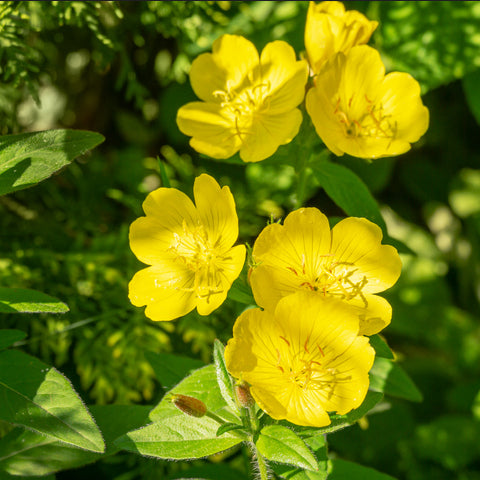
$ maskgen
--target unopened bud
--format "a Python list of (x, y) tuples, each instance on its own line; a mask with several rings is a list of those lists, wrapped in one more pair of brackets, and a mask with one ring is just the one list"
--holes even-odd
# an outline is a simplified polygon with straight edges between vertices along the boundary
[(202, 401), (197, 399), (193, 397), (180, 394), (173, 394), (171, 398), (172, 403), (180, 410), (186, 414), (195, 417), (202, 417), (206, 414), (207, 410), (206, 405)]
[(255, 402), (250, 392), (250, 387), (245, 381), (236, 385), (235, 386), (235, 393), (238, 401), (241, 407), (248, 408), (252, 407)]

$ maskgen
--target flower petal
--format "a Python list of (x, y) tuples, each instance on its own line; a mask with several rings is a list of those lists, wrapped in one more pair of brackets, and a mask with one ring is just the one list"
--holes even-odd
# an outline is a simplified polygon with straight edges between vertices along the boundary
[(337, 263), (353, 264), (356, 270), (350, 278), (355, 283), (362, 281), (365, 276), (367, 283), (362, 289), (362, 293), (375, 293), (380, 292), (394, 285), (401, 273), (401, 261), (397, 251), (394, 247), (381, 244), (382, 234), (381, 228), (366, 219), (350, 217), (339, 222), (332, 230), (332, 240), (331, 253), (335, 256)]
[(190, 74), (190, 81), (193, 89), (197, 96), (201, 99), (208, 102), (218, 102), (219, 100), (215, 93), (217, 91), (223, 91), (240, 86), (245, 80), (251, 70), (258, 66), (259, 62), (259, 57), (257, 49), (252, 42), (241, 36), (226, 34), (217, 39), (212, 46), (212, 53), (205, 53), (196, 58), (192, 63)]
[(195, 179), (194, 188), (194, 192), (195, 202), (200, 220), (204, 227), (210, 244), (220, 251), (226, 251), (231, 248), (237, 239), (238, 235), (238, 218), (236, 212), (234, 199), (228, 186), (221, 188), (214, 178), (205, 174), (203, 174)]
[(269, 114), (278, 114), (286, 112), (295, 108), (303, 101), (305, 94), (305, 87), (308, 76), (308, 66), (305, 60), (297, 61), (294, 49), (288, 43), (281, 41), (275, 41), (267, 44), (263, 50), (261, 56), (262, 79), (269, 85), (271, 92), (269, 98)]
[(193, 290), (194, 278), (194, 273), (178, 262), (165, 262), (161, 265), (157, 265), (146, 268), (136, 273), (129, 284), (129, 298), (133, 305), (138, 306), (148, 305), (144, 314), (149, 318), (155, 321), (168, 321), (182, 316), (188, 313), (195, 308), (196, 302), (195, 295)]
[(216, 260), (215, 265), (213, 266), (215, 278), (218, 283), (216, 286), (217, 293), (211, 293), (205, 296), (201, 295), (197, 297), (197, 310), (200, 315), (208, 315), (222, 304), (226, 298), (231, 285), (241, 272), (245, 261), (246, 249), (244, 245), (238, 245), (226, 252), (224, 257)]
[(258, 304), (263, 307), (273, 307), (281, 297), (300, 288), (306, 277), (315, 277), (317, 272), (325, 257), (330, 251), (330, 230), (327, 217), (315, 208), (303, 208), (290, 213), (286, 218), (283, 226), (276, 224), (272, 224), (266, 227), (256, 239), (253, 249), (253, 259), (258, 265), (251, 270), (250, 279), (253, 293)]
[(190, 145), (199, 152), (214, 158), (229, 158), (238, 151), (241, 145), (241, 140), (235, 129), (235, 118), (228, 114), (220, 105), (212, 103), (195, 102), (191, 102), (181, 107), (178, 111), (176, 119), (180, 131), (186, 135), (191, 136)]
[(429, 122), (429, 111), (422, 103), (419, 84), (413, 77), (406, 73), (392, 72), (384, 78), (379, 96), (382, 101), (384, 109), (395, 119), (397, 128), (397, 137), (404, 139), (404, 141), (412, 143), (417, 141), (424, 134), (428, 128)]
[(347, 304), (356, 308), (360, 323), (359, 324), (359, 335), (371, 336), (379, 332), (389, 325), (392, 317), (392, 307), (386, 299), (376, 295), (366, 294), (368, 295), (364, 295), (364, 299), (356, 297), (348, 301)]
[(198, 216), (194, 206), (189, 197), (179, 190), (171, 188), (159, 188), (149, 194), (142, 205), (147, 217), (140, 217), (131, 224), (129, 235), (130, 247), (140, 261), (152, 265), (172, 257), (169, 248), (173, 240), (173, 234), (182, 232), (184, 222), (190, 226), (198, 224)]
[(250, 131), (246, 133), (244, 142), (240, 149), (240, 156), (243, 161), (248, 162), (257, 162), (269, 157), (275, 153), (279, 146), (290, 142), (298, 133), (302, 120), (302, 115), (299, 109), (295, 109), (284, 113), (276, 115), (263, 114), (258, 116), (252, 124)]

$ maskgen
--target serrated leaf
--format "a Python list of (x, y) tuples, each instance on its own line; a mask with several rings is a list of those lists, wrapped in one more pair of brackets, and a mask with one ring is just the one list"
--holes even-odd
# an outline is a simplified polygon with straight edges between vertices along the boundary
[(5, 313), (64, 313), (69, 311), (68, 306), (57, 299), (46, 294), (34, 290), (17, 288), (10, 288), (0, 287), (0, 312)]
[(245, 440), (247, 438), (234, 435), (234, 432), (228, 432), (218, 438), (216, 434), (221, 423), (207, 416), (199, 418), (186, 415), (179, 411), (173, 412), (163, 411), (156, 415), (156, 422), (119, 438), (115, 443), (121, 449), (159, 458), (173, 460), (197, 459), (209, 456), (231, 448)]
[(224, 357), (224, 345), (217, 339), (215, 339), (214, 344), (213, 354), (218, 385), (219, 385), (220, 391), (225, 401), (238, 416), (240, 413), (239, 409), (234, 399), (235, 395), (231, 378), (227, 370)]
[(290, 429), (281, 425), (268, 425), (261, 430), (256, 443), (257, 448), (260, 454), (268, 460), (295, 466), (304, 469), (318, 471), (318, 463), (302, 439)]
[(96, 452), (103, 452), (105, 447), (101, 434), (90, 414), (68, 380), (56, 370), (35, 358), (15, 350), (0, 351), (0, 419), (15, 425), (19, 425), (75, 446)]
[(455, 80), (480, 67), (480, 42), (476, 26), (480, 21), (480, 9), (477, 2), (461, 1), (450, 2), (424, 1), (395, 1), (393, 2), (372, 2), (372, 6), (377, 12), (375, 20), (379, 20), (381, 27), (375, 33), (375, 38), (379, 45), (388, 70), (396, 70), (410, 73), (421, 84), (423, 92)]
[(369, 337), (370, 339), (370, 344), (374, 349), (377, 357), (380, 357), (390, 359), (394, 359), (394, 355), (388, 345), (383, 339), (380, 335), (376, 334)]
[(330, 461), (331, 467), (328, 480), (396, 480), (395, 478), (368, 467), (366, 467), (347, 461), (339, 459), (334, 459)]
[(13, 135), (7, 135), (0, 137), (0, 196), (5, 194), (32, 186), (49, 177), (55, 172), (72, 162), (76, 158), (104, 141), (104, 137), (98, 133), (78, 130), (59, 130), (40, 131)]
[(377, 357), (372, 368), (369, 373), (370, 379), (370, 389), (374, 391), (379, 392), (417, 402), (422, 401), (423, 397), (421, 393), (405, 371), (396, 363), (384, 358)]
[(47, 436), (41, 435), (35, 432), (19, 428), (12, 431), (0, 440), (0, 471), (4, 471), (12, 475), (24, 476), (37, 475), (45, 475), (57, 472), (61, 470), (76, 468), (96, 461), (101, 458), (115, 453), (119, 450), (113, 444), (113, 440), (129, 431), (143, 424), (147, 418), (150, 407), (133, 405), (126, 406), (118, 405), (109, 405), (105, 406), (92, 406), (91, 410), (105, 438), (106, 448), (105, 454), (96, 453), (72, 447)]
[(10, 346), (16, 342), (21, 340), (26, 337), (26, 333), (22, 331), (13, 329), (2, 329), (0, 332), (0, 351)]
[(199, 360), (174, 354), (150, 352), (152, 351), (146, 351), (145, 355), (154, 370), (156, 377), (164, 388), (170, 389), (184, 378), (195, 370), (204, 366), (203, 362)]
[(365, 218), (380, 226), (385, 236), (387, 231), (386, 225), (376, 201), (363, 181), (354, 173), (351, 170), (340, 164), (327, 161), (321, 161), (319, 162), (312, 162), (311, 167), (316, 179), (327, 194), (347, 215)]

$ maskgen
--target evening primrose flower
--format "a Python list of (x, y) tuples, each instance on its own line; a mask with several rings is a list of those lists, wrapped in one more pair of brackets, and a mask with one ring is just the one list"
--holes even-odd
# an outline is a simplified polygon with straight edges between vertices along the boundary
[(348, 54), (338, 53), (327, 63), (315, 79), (315, 86), (308, 91), (306, 98), (306, 108), (314, 124), (316, 131), (327, 147), (335, 154), (341, 157), (344, 153), (361, 158), (371, 159), (402, 154), (411, 148), (410, 144), (418, 140), (427, 130), (429, 121), (429, 112), (422, 102), (420, 95), (420, 87), (417, 81), (407, 73), (393, 72), (385, 75), (385, 68), (377, 51), (369, 46), (364, 45), (353, 47)]
[(196, 307), (199, 315), (207, 315), (222, 304), (232, 283), (238, 276), (243, 266), (246, 252), (243, 245), (232, 247), (238, 237), (238, 221), (233, 197), (228, 187), (221, 188), (211, 176), (203, 174), (195, 179), (194, 188), (195, 206), (187, 195), (174, 188), (159, 188), (150, 193), (142, 205), (146, 215), (134, 221), (130, 228), (130, 246), (137, 258), (150, 266), (137, 272), (129, 284), (129, 298), (134, 306), (146, 306), (145, 315), (153, 320), (166, 321), (185, 315)]
[(190, 81), (195, 94), (203, 101), (189, 103), (180, 108), (177, 114), (177, 125), (184, 134), (191, 136), (190, 145), (199, 152), (214, 158), (225, 159), (239, 152), (242, 160), (246, 162), (256, 162), (273, 155), (279, 146), (290, 142), (297, 135), (302, 119), (302, 114), (297, 107), (304, 99), (308, 70), (306, 60), (297, 61), (292, 47), (284, 41), (275, 41), (267, 44), (260, 56), (254, 45), (244, 37), (233, 35), (224, 35), (213, 43), (213, 53), (203, 53), (193, 61), (190, 72)]
[(374, 294), (386, 290), (396, 282), (401, 272), (401, 262), (395, 247), (381, 244), (382, 232), (378, 226), (363, 218), (350, 217), (342, 220), (330, 230), (327, 217), (315, 208), (302, 208), (287, 215), (283, 225), (276, 223), (268, 225), (256, 239), (252, 254), (254, 264), (249, 273), (250, 282), (257, 305), (272, 310), (281, 298), (300, 290), (307, 291), (314, 296), (331, 297), (345, 303), (356, 312), (360, 326), (359, 330), (361, 335), (371, 335), (378, 332), (391, 322), (392, 311), (391, 306), (385, 299)]
[(225, 350), (226, 367), (233, 376), (249, 383), (251, 394), (260, 407), (273, 418), (278, 420), (285, 419), (297, 425), (322, 427), (330, 423), (328, 412), (344, 414), (361, 405), (367, 392), (369, 384), (368, 372), (372, 366), (375, 354), (366, 337), (358, 336), (358, 319), (349, 307), (333, 299), (308, 295), (304, 291), (282, 298), (274, 311), (256, 308), (247, 310), (237, 319), (233, 329), (233, 338), (229, 340)]
[(379, 22), (368, 20), (364, 15), (357, 11), (345, 11), (345, 7), (341, 2), (333, 1), (325, 1), (318, 4), (310, 1), (306, 22), (304, 39), (307, 56), (312, 70), (315, 74), (320, 71), (325, 62), (337, 52), (347, 53), (354, 46), (367, 43)]

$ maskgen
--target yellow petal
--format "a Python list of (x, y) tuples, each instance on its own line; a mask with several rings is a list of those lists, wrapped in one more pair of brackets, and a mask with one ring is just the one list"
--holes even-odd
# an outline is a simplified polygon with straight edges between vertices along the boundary
[(187, 195), (177, 189), (169, 188), (159, 188), (149, 194), (142, 205), (147, 217), (141, 217), (132, 223), (129, 234), (130, 247), (139, 260), (150, 265), (161, 262), (166, 258), (171, 258), (171, 254), (168, 250), (173, 240), (173, 234), (182, 232), (184, 222), (188, 225), (196, 225), (198, 221), (198, 215), (192, 202)]
[(178, 110), (176, 119), (179, 129), (186, 135), (194, 137), (190, 140), (191, 147), (200, 152), (213, 158), (228, 158), (238, 151), (242, 142), (235, 129), (235, 119), (230, 115), (219, 105), (212, 103), (192, 102), (183, 106)]
[(262, 51), (261, 58), (262, 76), (264, 82), (268, 84), (270, 89), (269, 100), (269, 114), (280, 114), (296, 108), (303, 100), (305, 95), (305, 87), (308, 76), (308, 66), (305, 60), (297, 61), (294, 49), (288, 43), (281, 41), (269, 42)]
[(201, 288), (200, 291), (200, 296), (197, 297), (197, 310), (200, 315), (208, 315), (223, 303), (234, 280), (238, 277), (242, 270), (245, 261), (246, 249), (244, 245), (238, 245), (227, 251), (224, 257), (217, 259), (214, 266), (215, 272), (214, 274), (217, 284), (215, 288), (216, 293), (212, 293), (208, 295), (201, 295)]
[(219, 91), (225, 91), (229, 88), (236, 88), (244, 82), (251, 70), (258, 66), (259, 62), (259, 57), (258, 52), (252, 42), (241, 36), (227, 34), (222, 36), (213, 43), (212, 49), (212, 53), (205, 53), (196, 58), (192, 63), (190, 74), (190, 80), (193, 90), (199, 98), (205, 101), (218, 102), (220, 98), (215, 93)]
[(365, 294), (364, 299), (356, 297), (348, 301), (348, 305), (351, 305), (356, 308), (360, 323), (359, 326), (359, 335), (371, 336), (379, 332), (389, 325), (392, 317), (392, 310), (391, 306), (387, 300), (377, 295)]
[(428, 129), (429, 121), (429, 111), (423, 104), (421, 99), (419, 83), (407, 73), (393, 72), (384, 77), (379, 98), (381, 98), (385, 111), (395, 119), (397, 129), (397, 133), (396, 137), (410, 143), (416, 142)]
[(129, 298), (133, 305), (138, 306), (148, 305), (144, 314), (149, 318), (155, 321), (168, 321), (182, 316), (194, 309), (196, 304), (194, 292), (192, 289), (194, 282), (194, 273), (184, 267), (181, 263), (173, 262), (166, 262), (161, 265), (157, 265), (141, 270), (135, 274), (129, 285)]
[(195, 202), (200, 220), (204, 227), (209, 243), (220, 251), (226, 251), (234, 244), (238, 236), (238, 218), (236, 212), (234, 199), (228, 186), (221, 188), (214, 178), (206, 174), (203, 174), (195, 179), (194, 188), (194, 192)]
[(279, 146), (290, 142), (298, 133), (302, 120), (302, 115), (299, 109), (295, 109), (284, 113), (276, 115), (263, 114), (258, 116), (252, 126), (250, 131), (245, 134), (244, 142), (240, 149), (240, 156), (243, 161), (248, 162), (257, 162), (269, 157), (275, 153)]
[(377, 225), (363, 218), (357, 218), (349, 217), (340, 222), (332, 229), (332, 241), (331, 252), (335, 257), (337, 263), (343, 262), (347, 265), (351, 264), (356, 270), (350, 278), (355, 283), (359, 282), (366, 276), (367, 284), (362, 288), (362, 293), (377, 293), (391, 287), (399, 278), (401, 271), (401, 261), (397, 251), (394, 247), (387, 245), (381, 245), (382, 231)]

